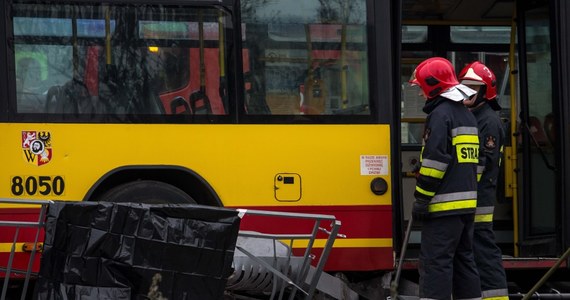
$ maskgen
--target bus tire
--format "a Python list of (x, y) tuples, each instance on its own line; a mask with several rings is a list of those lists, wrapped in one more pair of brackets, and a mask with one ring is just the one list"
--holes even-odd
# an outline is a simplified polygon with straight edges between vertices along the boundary
[(189, 195), (180, 189), (170, 184), (158, 181), (150, 180), (141, 180), (126, 183), (117, 186), (104, 193), (99, 199), (99, 201), (119, 203), (127, 202), (153, 204), (196, 204), (196, 201)]

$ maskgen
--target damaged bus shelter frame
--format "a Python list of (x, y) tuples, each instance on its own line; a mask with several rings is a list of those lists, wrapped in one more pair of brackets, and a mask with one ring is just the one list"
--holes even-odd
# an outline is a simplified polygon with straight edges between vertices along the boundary
[[(237, 244), (234, 259), (234, 272), (229, 278), (227, 284), (227, 291), (249, 291), (256, 290), (264, 293), (272, 299), (283, 299), (284, 295), (289, 295), (289, 299), (295, 299), (297, 292), (303, 294), (306, 299), (312, 299), (319, 283), (320, 278), (336, 237), (344, 237), (338, 233), (342, 223), (331, 215), (296, 213), (238, 209), (239, 216), (243, 219), (249, 216), (257, 218), (289, 218), (293, 221), (302, 220), (313, 223), (309, 233), (280, 234), (254, 231), (239, 231), (238, 238), (261, 240), (272, 245), (272, 251), (261, 256), (252, 253), (252, 249)], [(0, 220), (0, 228), (14, 228), (14, 234), (9, 256), (5, 267), (1, 265), (0, 270), (4, 275), (0, 300), (6, 299), (10, 284), (10, 279), (24, 279), (20, 299), (25, 300), (33, 273), (32, 271), (37, 252), (41, 252), (43, 238), (41, 234), (45, 228), (45, 219), (49, 205), (55, 203), (51, 201), (0, 198), (0, 204), (6, 205), (25, 205), (39, 207), (39, 215), (37, 221), (22, 221)], [(30, 254), (26, 270), (13, 267), (15, 253), (19, 251), (18, 247), (24, 247)], [(35, 229), (33, 241), (23, 244), (18, 242), (21, 227)], [(319, 232), (327, 234), (319, 259), (312, 265), (316, 257), (313, 252)], [(303, 256), (294, 256), (292, 250), (294, 246), (298, 248), (304, 248)], [(284, 255), (279, 255), (277, 249), (278, 245), (285, 249)], [(324, 222), (330, 222), (330, 229), (322, 228)], [(239, 254), (243, 254), (240, 260)]]

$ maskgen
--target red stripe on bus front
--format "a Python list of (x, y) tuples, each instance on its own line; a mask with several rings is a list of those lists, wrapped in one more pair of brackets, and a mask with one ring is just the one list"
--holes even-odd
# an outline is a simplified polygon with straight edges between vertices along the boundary
[[(0, 220), (5, 221), (32, 222), (38, 222), (39, 218), (39, 208), (0, 208)], [(18, 233), (17, 242), (33, 242), (36, 236), (37, 227), (21, 227)], [(10, 226), (3, 226), (0, 231), (0, 243), (13, 243), (16, 231), (16, 227)], [(43, 227), (39, 236), (40, 240), (43, 240), (44, 232), (43, 234)]]
[[(394, 266), (392, 248), (334, 248), (331, 252), (327, 260), (325, 267), (325, 271), (364, 271), (387, 270), (392, 270)], [(322, 249), (315, 249), (311, 252), (316, 255), (315, 262), (319, 260)]]
[[(31, 254), (19, 252), (20, 253), (15, 253), (12, 261), (12, 265), (10, 266), (11, 278), (25, 278), (25, 274), (28, 270)], [(4, 270), (8, 268), (8, 265), (10, 253), (6, 252), (4, 253), (0, 253), (0, 268)], [(40, 263), (40, 259), (41, 253), (36, 253), (31, 271), (31, 272), (35, 273), (39, 272)], [(4, 278), (6, 274), (5, 272), (0, 272), (0, 278)]]
[[(308, 206), (286, 207), (240, 207), (248, 209), (316, 214), (323, 214), (334, 215), (341, 223), (340, 233), (346, 235), (347, 240), (354, 239), (385, 239), (391, 242), (392, 236), (392, 208), (388, 205), (381, 206)], [(334, 247), (331, 252), (324, 270), (330, 271), (371, 270), (391, 270), (393, 266), (393, 257), (391, 243), (388, 242), (386, 247), (380, 246), (363, 247), (362, 241), (355, 247), (350, 247), (351, 243), (343, 247)], [(285, 218), (279, 218), (270, 222), (266, 219), (251, 218), (245, 217), (240, 226), (240, 230), (249, 230), (273, 233), (309, 233), (313, 226), (313, 220), (301, 221)], [(0, 209), (4, 219), (33, 221), (37, 221), (38, 209)], [(1, 230), (0, 237), (4, 242), (11, 242), (13, 238), (13, 231)], [(32, 241), (32, 236), (28, 232), (17, 240), (22, 241)], [(312, 252), (319, 258), (322, 248), (314, 248)], [(322, 232), (318, 234), (318, 239), (327, 239), (326, 235)], [(296, 248), (294, 253), (298, 254), (303, 248)], [(327, 224), (323, 222), (320, 226), (326, 228)], [(43, 233), (39, 236), (43, 237)]]
[[(268, 207), (264, 206), (256, 207), (240, 207), (246, 209), (248, 209), (316, 214), (323, 214), (334, 215), (337, 219), (341, 221), (340, 233), (347, 235), (347, 238), (392, 238), (392, 207), (389, 205), (379, 205), (377, 206), (306, 206)], [(267, 222), (267, 219), (257, 218), (244, 218), (239, 229), (246, 230), (266, 230), (272, 233), (293, 233), (306, 232), (307, 228), (311, 228), (313, 223), (309, 220), (305, 221), (300, 221), (296, 219), (292, 222), (288, 218), (275, 219), (275, 222)]]

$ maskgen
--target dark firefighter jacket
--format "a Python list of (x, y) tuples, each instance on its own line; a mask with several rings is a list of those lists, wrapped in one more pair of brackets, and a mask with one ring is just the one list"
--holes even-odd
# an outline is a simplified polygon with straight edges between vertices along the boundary
[[(472, 110), (472, 112), (475, 116), (478, 123), (480, 144), (481, 144), (480, 151), (481, 163), (483, 167), (481, 178), (478, 185), (478, 201), (475, 222), (493, 222), (493, 217), (494, 205), (496, 201), (496, 189), (505, 138), (502, 122), (497, 114), (489, 105), (485, 104)], [(478, 172), (480, 171), (481, 167), (479, 167)]]
[(441, 97), (436, 97), (425, 104), (424, 112), (428, 113), (425, 125), (422, 152), (420, 157), (421, 165), (414, 194), (416, 198), (429, 201), (428, 211), (431, 217), (474, 213), (477, 201), (477, 165), (479, 161), (479, 139), (476, 118), (461, 102), (457, 102)]

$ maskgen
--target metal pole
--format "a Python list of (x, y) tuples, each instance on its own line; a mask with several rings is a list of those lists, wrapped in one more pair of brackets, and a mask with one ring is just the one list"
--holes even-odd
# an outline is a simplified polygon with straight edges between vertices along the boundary
[(308, 293), (306, 300), (312, 299), (314, 293), (319, 280), (331, 250), (332, 250), (333, 245), (340, 228), (341, 224), (341, 220), (335, 220), (332, 225), (331, 231), (321, 254), (321, 256), (317, 265), (311, 281)]
[(413, 221), (413, 217), (410, 217), (407, 227), (402, 247), (402, 250), (400, 258), (398, 261), (397, 269), (395, 277), (391, 284), (390, 290), (391, 298), (392, 299), (396, 300), (398, 296), (398, 288), (401, 271), (407, 248), (410, 234)]
[(527, 300), (531, 298), (535, 293), (548, 279), (558, 268), (563, 261), (567, 259), (570, 254), (570, 249), (569, 247), (566, 251), (557, 261), (548, 271), (534, 286), (523, 298), (523, 300)]
[[(530, 299), (570, 299), (570, 294), (568, 293), (535, 293), (531, 295), (530, 294)], [(508, 295), (509, 299), (520, 299), (527, 295), (521, 294), (510, 294)]]

